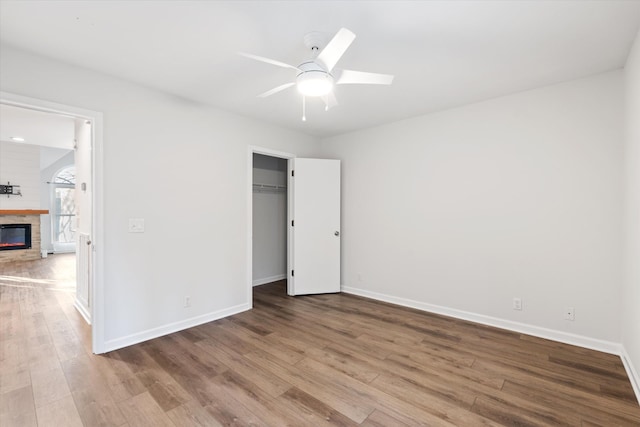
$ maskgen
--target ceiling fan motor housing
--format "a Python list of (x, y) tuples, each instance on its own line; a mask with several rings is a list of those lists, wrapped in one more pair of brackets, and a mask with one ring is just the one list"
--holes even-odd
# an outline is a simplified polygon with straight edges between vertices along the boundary
[(299, 65), (298, 68), (302, 71), (297, 75), (296, 84), (299, 92), (306, 96), (323, 96), (328, 94), (332, 90), (334, 82), (333, 76), (322, 68), (320, 65), (313, 61), (309, 61)]

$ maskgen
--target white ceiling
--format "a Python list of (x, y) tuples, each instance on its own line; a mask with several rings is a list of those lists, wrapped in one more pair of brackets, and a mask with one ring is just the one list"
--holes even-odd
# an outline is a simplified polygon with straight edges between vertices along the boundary
[[(640, 22), (640, 1), (362, 1), (0, 1), (0, 41), (9, 45), (116, 76), (227, 110), (313, 135), (329, 136), (623, 67)], [(396, 75), (393, 86), (342, 85), (336, 88), (339, 105), (326, 113), (318, 99), (308, 103), (307, 122), (301, 122), (301, 98), (293, 88), (263, 100), (254, 96), (293, 79), (295, 71), (259, 63), (235, 54), (240, 50), (296, 65), (310, 56), (302, 40), (309, 31), (323, 31), (329, 39), (341, 26), (351, 30), (358, 36), (337, 67)]]
[(41, 112), (23, 108), (0, 104), (0, 140), (6, 142), (14, 142), (10, 137), (22, 137), (25, 141), (19, 143), (69, 150), (74, 148), (75, 128), (75, 119), (71, 117), (50, 113)]
[[(18, 144), (36, 145), (40, 147), (40, 170), (43, 170), (73, 150), (75, 135), (75, 119), (71, 117), (52, 113), (47, 113), (23, 108), (0, 104), (0, 141)], [(15, 142), (10, 137), (23, 137), (25, 142)]]

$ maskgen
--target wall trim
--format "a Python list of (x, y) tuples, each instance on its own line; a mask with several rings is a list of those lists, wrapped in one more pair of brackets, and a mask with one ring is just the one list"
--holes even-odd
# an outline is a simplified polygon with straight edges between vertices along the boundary
[(635, 368), (631, 361), (631, 359), (624, 346), (621, 346), (621, 351), (620, 356), (626, 371), (629, 378), (639, 404), (640, 404), (640, 377), (639, 373)]
[(91, 325), (91, 317), (90, 313), (82, 302), (77, 298), (76, 298), (74, 302), (74, 306), (76, 309), (82, 316), (89, 325)]
[(253, 283), (253, 287), (262, 285), (286, 279), (288, 275), (284, 274), (281, 274), (273, 276), (259, 279), (254, 279), (252, 283)]
[(186, 329), (223, 318), (232, 315), (240, 313), (252, 309), (250, 304), (244, 303), (224, 309), (197, 316), (187, 319), (175, 322), (122, 337), (106, 341), (104, 345), (104, 351), (107, 352), (119, 349), (146, 341)]
[(504, 329), (555, 341), (617, 355), (621, 355), (622, 348), (621, 344), (545, 328), (484, 315), (450, 308), (408, 299), (342, 285), (342, 291), (348, 293), (403, 306), (442, 315)]

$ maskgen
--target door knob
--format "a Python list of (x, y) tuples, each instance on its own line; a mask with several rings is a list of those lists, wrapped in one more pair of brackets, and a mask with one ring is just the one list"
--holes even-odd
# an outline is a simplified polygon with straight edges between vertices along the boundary
[(91, 245), (92, 241), (91, 243), (91, 240), (87, 240), (86, 244), (89, 245)]
[(340, 232), (339, 231), (335, 231), (334, 234), (335, 236), (339, 236), (340, 234)]

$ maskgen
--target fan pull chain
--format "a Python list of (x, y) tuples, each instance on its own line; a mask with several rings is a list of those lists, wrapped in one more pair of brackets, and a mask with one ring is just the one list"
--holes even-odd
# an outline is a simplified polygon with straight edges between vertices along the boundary
[(302, 111), (303, 109), (302, 117), (302, 121), (306, 121), (306, 98), (307, 97), (303, 96), (302, 101)]

